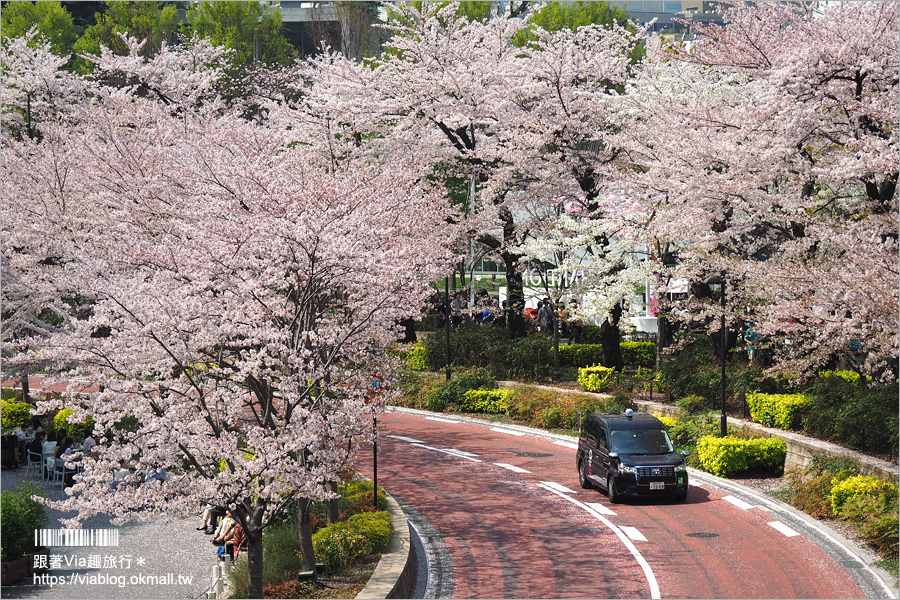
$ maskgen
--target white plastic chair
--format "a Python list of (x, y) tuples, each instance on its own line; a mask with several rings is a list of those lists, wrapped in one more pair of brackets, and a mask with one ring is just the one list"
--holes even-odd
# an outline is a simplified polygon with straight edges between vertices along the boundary
[(49, 476), (48, 480), (54, 483), (58, 481), (61, 487), (64, 487), (65, 483), (64, 479), (65, 477), (65, 464), (63, 459), (56, 459), (51, 457), (47, 459), (47, 467), (49, 472)]
[(30, 475), (32, 470), (36, 470), (41, 476), (43, 472), (43, 455), (27, 449), (26, 478)]
[(42, 480), (46, 477), (49, 482), (54, 466), (47, 459), (53, 460), (54, 458), (56, 445), (56, 441), (46, 441), (43, 445), (43, 465)]

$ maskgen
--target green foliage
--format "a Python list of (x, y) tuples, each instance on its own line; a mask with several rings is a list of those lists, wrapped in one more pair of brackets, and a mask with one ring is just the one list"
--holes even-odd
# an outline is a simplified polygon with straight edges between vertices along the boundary
[(350, 520), (329, 525), (313, 534), (313, 545), (316, 555), (316, 561), (324, 564), (326, 572), (330, 574), (373, 553), (383, 552), (389, 543), (393, 532), (393, 521), (389, 512), (380, 511), (354, 515)]
[(559, 347), (559, 353), (560, 365), (565, 366), (584, 367), (599, 364), (602, 360), (602, 346), (599, 344), (572, 344)]
[(508, 399), (511, 394), (508, 390), (494, 389), (484, 390), (483, 388), (476, 390), (468, 390), (464, 392), (461, 408), (464, 412), (495, 414), (506, 414), (508, 407)]
[(34, 45), (44, 40), (50, 43), (52, 52), (59, 56), (66, 56), (71, 54), (76, 35), (72, 18), (60, 2), (43, 1), (35, 2), (14, 1), (4, 3), (0, 17), (0, 34), (5, 39), (23, 37), (33, 27), (37, 27), (37, 35), (30, 45)]
[(550, 338), (544, 335), (532, 334), (509, 343), (503, 356), (506, 367), (505, 377), (518, 380), (525, 379), (525, 380), (544, 381), (549, 377), (552, 358), (550, 351), (552, 344)]
[(876, 516), (865, 523), (862, 530), (865, 539), (874, 546), (876, 550), (882, 557), (889, 558), (896, 560), (898, 556), (898, 549), (900, 549), (900, 536), (898, 536), (898, 529), (900, 529), (900, 520), (898, 520), (898, 513), (896, 511), (892, 514), (885, 514)]
[[(296, 518), (271, 526), (265, 530), (263, 545), (263, 585), (277, 585), (283, 581), (293, 579), (302, 568), (302, 559), (299, 553), (299, 532)], [(248, 598), (248, 563), (244, 559), (235, 563), (230, 576), (230, 581), (233, 597), (242, 598)]]
[(791, 429), (800, 423), (800, 410), (809, 403), (809, 398), (803, 394), (767, 394), (751, 392), (746, 397), (752, 420), (770, 427), (776, 427), (786, 430)]
[(19, 399), (21, 395), (19, 391), (13, 388), (3, 388), (0, 391), (0, 397), (3, 400), (14, 400)]
[(806, 433), (813, 436), (834, 441), (858, 450), (896, 455), (900, 438), (898, 434), (897, 389), (896, 384), (873, 386), (863, 389), (853, 383), (838, 377), (819, 379), (805, 391), (811, 400), (802, 413), (801, 420)]
[(600, 326), (586, 325), (582, 331), (581, 342), (584, 344), (597, 345), (601, 344)]
[(88, 433), (93, 432), (94, 422), (92, 416), (86, 416), (83, 422), (76, 421), (73, 416), (75, 412), (72, 408), (64, 408), (57, 413), (53, 420), (55, 432), (65, 431), (71, 439), (84, 439)]
[(230, 59), (235, 68), (251, 65), (258, 50), (260, 62), (288, 66), (299, 54), (281, 32), (282, 20), (280, 12), (272, 9), (258, 2), (202, 2), (198, 4), (189, 4), (186, 14), (188, 25), (183, 27), (185, 36), (189, 37), (193, 33), (208, 39), (215, 45), (227, 48), (235, 52)]
[[(338, 488), (339, 497), (338, 502), (338, 508), (340, 513), (348, 516), (372, 510), (372, 498), (373, 482), (366, 480), (353, 480), (340, 484)], [(387, 510), (387, 500), (384, 494), (384, 490), (379, 485), (378, 506), (379, 510)]]
[(7, 489), (0, 494), (0, 522), (2, 522), (3, 534), (0, 544), (0, 552), (3, 562), (16, 559), (21, 556), (35, 551), (35, 530), (46, 527), (49, 521), (44, 505), (33, 499), (33, 496), (43, 496), (39, 486), (31, 481), (18, 484), (15, 491)]
[(675, 405), (681, 408), (689, 414), (694, 414), (707, 412), (713, 408), (708, 399), (702, 396), (696, 395), (689, 395), (675, 401)]
[(417, 371), (425, 371), (429, 369), (429, 366), (427, 360), (427, 351), (425, 345), (420, 342), (416, 342), (406, 354), (407, 366), (411, 369)]
[[(104, 12), (96, 14), (96, 24), (87, 28), (82, 36), (75, 42), (74, 51), (79, 54), (85, 53), (99, 55), (101, 46), (109, 47), (115, 54), (122, 55), (126, 54), (127, 48), (125, 43), (120, 37), (121, 32), (140, 40), (147, 40), (140, 52), (141, 56), (149, 58), (158, 53), (164, 40), (171, 45), (178, 29), (179, 19), (175, 2), (126, 2), (108, 1)], [(93, 69), (93, 64), (78, 57), (75, 61), (76, 70), (85, 74)]]
[[(853, 385), (858, 385), (860, 374), (854, 371), (840, 370), (823, 370), (818, 373), (819, 379), (839, 378)], [(872, 378), (867, 375), (867, 381), (871, 382)]]
[(615, 372), (613, 368), (604, 367), (599, 365), (588, 367), (578, 369), (578, 382), (585, 391), (596, 392), (600, 392), (605, 391), (610, 384)]
[(898, 493), (898, 487), (896, 483), (882, 480), (871, 476), (855, 475), (842, 480), (835, 479), (830, 494), (832, 509), (835, 515), (845, 517), (849, 515), (848, 505), (861, 497), (878, 498), (884, 498), (887, 504), (897, 499)]
[(786, 442), (778, 438), (741, 439), (730, 436), (724, 437), (704, 436), (698, 440), (697, 445), (698, 458), (701, 468), (718, 476), (727, 477), (733, 474), (750, 470), (762, 469), (778, 472), (782, 471), (786, 454)]
[(647, 368), (654, 368), (656, 361), (656, 346), (655, 342), (645, 341), (625, 341), (620, 343), (620, 348), (625, 364), (630, 365)]
[[(531, 18), (533, 23), (550, 32), (554, 32), (564, 29), (576, 30), (580, 27), (593, 24), (609, 26), (615, 23), (623, 26), (627, 26), (627, 17), (623, 9), (608, 2), (576, 1), (572, 2), (554, 2), (548, 3)], [(518, 33), (512, 42), (518, 46), (522, 46), (537, 39), (529, 28)]]
[(18, 427), (23, 427), (31, 420), (31, 410), (35, 408), (33, 404), (22, 402), (12, 402), (4, 399), (0, 401), (0, 420), (3, 430), (13, 430)]

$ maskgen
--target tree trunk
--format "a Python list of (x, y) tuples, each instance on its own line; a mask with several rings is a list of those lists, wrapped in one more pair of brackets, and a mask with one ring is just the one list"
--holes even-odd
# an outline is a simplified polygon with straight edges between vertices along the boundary
[(312, 526), (310, 516), (310, 509), (311, 503), (309, 499), (301, 498), (298, 503), (298, 522), (302, 568), (305, 571), (315, 571), (315, 556), (312, 541)]
[(21, 379), (22, 395), (22, 402), (30, 403), (29, 373), (27, 367), (23, 372)]
[(500, 253), (505, 265), (507, 282), (507, 328), (510, 339), (517, 339), (525, 337), (527, 332), (526, 324), (524, 315), (525, 303), (522, 274), (517, 269), (520, 255), (504, 252)]
[(621, 304), (617, 304), (611, 311), (607, 321), (603, 323), (600, 329), (600, 336), (602, 348), (602, 362), (603, 366), (620, 371), (624, 368), (624, 360), (622, 356), (620, 347), (621, 337), (618, 324), (622, 314), (622, 309)]
[(661, 310), (657, 317), (657, 329), (658, 327), (656, 346), (656, 353), (655, 370), (658, 374), (661, 369), (662, 351), (666, 344), (667, 328), (667, 321)]
[[(338, 498), (335, 498), (328, 501), (327, 505), (328, 509), (327, 514), (328, 523), (333, 524), (339, 522), (339, 511)], [(336, 494), (338, 490), (338, 482), (333, 481), (328, 484), (331, 492)]]
[(248, 539), (246, 543), (248, 560), (248, 598), (259, 599), (263, 598), (263, 539), (262, 522), (265, 506), (255, 505), (247, 518), (247, 525), (244, 529)]

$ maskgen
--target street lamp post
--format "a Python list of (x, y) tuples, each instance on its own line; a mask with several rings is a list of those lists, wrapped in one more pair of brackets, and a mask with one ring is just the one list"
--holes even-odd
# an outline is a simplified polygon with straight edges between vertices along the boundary
[(725, 287), (726, 279), (720, 276), (712, 276), (705, 280), (706, 285), (721, 285), (721, 302), (720, 331), (720, 356), (721, 378), (721, 415), (720, 436), (725, 437), (727, 433), (726, 398), (726, 369), (725, 365), (726, 349), (726, 340), (725, 319), (726, 297)]

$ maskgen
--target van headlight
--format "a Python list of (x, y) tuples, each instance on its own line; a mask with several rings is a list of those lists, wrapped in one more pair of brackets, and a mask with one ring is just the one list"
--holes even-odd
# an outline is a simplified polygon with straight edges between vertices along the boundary
[(621, 473), (636, 473), (636, 467), (628, 465), (626, 465), (620, 462), (618, 465), (618, 471)]
[(686, 472), (686, 467), (684, 463), (677, 465), (674, 467), (674, 471), (677, 472)]

